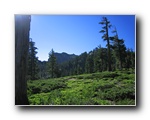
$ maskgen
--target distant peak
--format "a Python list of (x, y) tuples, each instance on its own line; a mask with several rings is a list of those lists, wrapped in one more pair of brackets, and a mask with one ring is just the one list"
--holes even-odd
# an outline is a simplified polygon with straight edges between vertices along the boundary
[(67, 54), (69, 53), (63, 52), (61, 53), (63, 54)]
[(55, 52), (55, 54), (62, 54), (73, 55), (78, 56), (73, 53), (71, 54), (64, 52), (61, 53)]

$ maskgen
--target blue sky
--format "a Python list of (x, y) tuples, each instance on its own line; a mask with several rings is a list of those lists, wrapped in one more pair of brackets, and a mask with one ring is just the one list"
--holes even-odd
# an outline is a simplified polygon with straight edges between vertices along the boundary
[[(92, 50), (100, 45), (103, 47), (106, 47), (106, 42), (104, 42), (102, 38), (102, 34), (98, 32), (102, 29), (102, 25), (98, 24), (102, 19), (103, 16), (107, 17), (111, 24), (117, 28), (117, 30), (119, 37), (120, 38), (125, 40), (125, 44), (127, 48), (132, 48), (134, 51), (135, 47), (135, 16), (133, 15), (32, 15), (31, 17), (31, 21), (30, 38), (35, 42), (35, 46), (38, 48), (37, 53), (38, 51), (37, 57), (38, 55), (39, 60), (48, 60), (48, 54), (51, 50), (53, 48), (55, 52), (59, 52), (60, 53), (65, 52), (69, 54), (74, 54), (79, 55), (84, 52), (88, 52)], [(111, 30), (114, 30), (112, 29), (111, 29), (109, 34), (111, 35)]]

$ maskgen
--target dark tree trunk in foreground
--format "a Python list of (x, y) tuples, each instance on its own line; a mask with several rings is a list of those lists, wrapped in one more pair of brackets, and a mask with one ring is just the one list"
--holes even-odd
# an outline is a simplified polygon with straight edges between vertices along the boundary
[(27, 82), (26, 78), (27, 68), (27, 62), (28, 54), (29, 44), (29, 40), (30, 22), (31, 18), (30, 15), (15, 15), (15, 105), (26, 105), (30, 103), (28, 103), (27, 92)]

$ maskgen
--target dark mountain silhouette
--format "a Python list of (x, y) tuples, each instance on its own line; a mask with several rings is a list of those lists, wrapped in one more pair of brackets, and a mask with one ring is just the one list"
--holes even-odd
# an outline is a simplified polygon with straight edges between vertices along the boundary
[(56, 58), (57, 63), (60, 64), (64, 62), (66, 62), (70, 60), (75, 58), (76, 57), (78, 56), (74, 54), (69, 54), (64, 52), (60, 53), (56, 53), (58, 52), (54, 53), (54, 54)]
[[(76, 57), (78, 56), (74, 54), (69, 54), (64, 52), (60, 53), (55, 52), (54, 54), (56, 58), (56, 62), (59, 64), (69, 61), (75, 58)], [(45, 64), (48, 62), (46, 61), (40, 61), (39, 59), (39, 64)]]
[[(67, 62), (75, 58), (76, 57), (78, 56), (74, 54), (69, 54), (64, 52), (62, 53), (54, 53), (55, 57), (56, 57), (56, 61), (58, 65), (63, 64), (65, 62)], [(39, 69), (39, 74), (40, 78), (48, 78), (47, 67), (46, 66), (48, 61), (40, 61), (39, 59), (38, 63)]]

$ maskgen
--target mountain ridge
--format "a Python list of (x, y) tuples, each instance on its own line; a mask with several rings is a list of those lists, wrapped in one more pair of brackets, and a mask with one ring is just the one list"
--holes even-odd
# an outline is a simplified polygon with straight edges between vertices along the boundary
[[(56, 61), (59, 65), (60, 64), (64, 62), (66, 62), (72, 59), (73, 59), (79, 55), (71, 54), (69, 54), (65, 52), (59, 53), (60, 52), (55, 52), (54, 55), (56, 57)], [(43, 62), (48, 62), (48, 60), (42, 60), (44, 61), (40, 60), (38, 61)]]
[(60, 53), (56, 52), (54, 54), (56, 58), (56, 62), (59, 64), (64, 63), (62, 62), (66, 62), (78, 56), (74, 54), (69, 54), (65, 52)]

